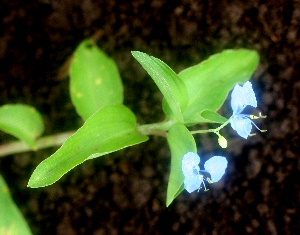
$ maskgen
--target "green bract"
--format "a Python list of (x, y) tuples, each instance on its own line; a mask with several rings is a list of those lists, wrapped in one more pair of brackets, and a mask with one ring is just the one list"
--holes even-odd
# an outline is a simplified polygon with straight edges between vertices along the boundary
[(129, 109), (122, 105), (109, 105), (104, 107), (91, 116), (79, 130), (65, 142), (61, 148), (51, 156), (38, 165), (33, 173), (29, 181), (28, 186), (33, 188), (46, 186), (52, 184), (60, 178), (71, 169), (80, 164), (89, 158), (94, 158), (126, 147), (140, 143), (148, 140), (148, 136), (143, 136), (138, 132), (136, 130), (136, 119), (134, 114)]
[(112, 104), (122, 104), (123, 100), (123, 87), (117, 67), (113, 60), (106, 56), (97, 46), (92, 40), (84, 40), (75, 51), (70, 70), (70, 92), (72, 101), (76, 108), (77, 113), (85, 120), (105, 105)]
[(36, 145), (35, 141), (37, 137), (41, 136), (44, 131), (44, 124), (41, 116), (36, 110), (36, 109), (28, 105), (18, 104), (11, 104), (7, 105), (0, 106), (0, 129), (12, 135), (21, 140), (25, 141), (32, 149), (36, 150)]
[(29, 227), (26, 222), (21, 213), (12, 199), (7, 186), (2, 176), (0, 174), (0, 206), (1, 210), (0, 217), (0, 233), (4, 235), (6, 234), (15, 235), (30, 235), (32, 234)]

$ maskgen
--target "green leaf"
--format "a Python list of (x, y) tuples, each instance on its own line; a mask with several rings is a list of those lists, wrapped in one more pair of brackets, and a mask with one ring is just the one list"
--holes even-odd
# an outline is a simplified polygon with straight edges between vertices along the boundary
[(236, 83), (243, 83), (250, 79), (258, 64), (259, 60), (259, 56), (256, 51), (244, 49), (238, 50), (226, 50), (221, 53), (213, 55), (205, 61), (195, 66), (186, 69), (179, 73), (178, 75), (184, 82), (188, 91), (189, 103), (184, 113), (184, 117), (185, 123), (191, 123), (199, 119), (199, 114), (204, 110), (209, 109), (214, 111), (218, 110), (225, 100), (229, 92)]
[(40, 163), (33, 173), (29, 181), (28, 186), (33, 188), (46, 186), (52, 184), (62, 177), (66, 173), (73, 168), (86, 160), (91, 156), (91, 158), (98, 157), (117, 150), (149, 140), (147, 136), (142, 136), (136, 129), (136, 119), (134, 114), (129, 109), (122, 105), (109, 105), (104, 107), (91, 116), (80, 129), (63, 144), (61, 148), (56, 151), (52, 156)]
[(23, 216), (14, 202), (11, 197), (8, 187), (5, 182), (2, 176), (0, 174), (0, 206), (1, 210), (0, 217), (0, 231), (1, 235), (30, 235), (32, 234), (30, 229)]
[(209, 121), (209, 122), (216, 123), (221, 123), (221, 124), (225, 123), (228, 119), (227, 119), (224, 117), (220, 115), (216, 112), (212, 110), (207, 109), (201, 112), (201, 117)]
[(177, 123), (172, 126), (169, 130), (168, 138), (167, 139), (170, 147), (171, 153), (171, 168), (168, 185), (167, 194), (166, 206), (168, 207), (184, 188), (183, 185), (184, 180), (184, 176), (182, 172), (182, 161), (183, 157), (186, 153), (191, 152), (197, 153), (196, 144), (194, 139), (192, 135), (186, 127), (182, 124)]
[(12, 135), (21, 140), (25, 141), (32, 149), (36, 150), (36, 145), (35, 141), (37, 137), (41, 136), (44, 131), (44, 125), (43, 120), (39, 112), (34, 108), (28, 105), (18, 104), (8, 104), (0, 107), (0, 129), (5, 132)]
[(84, 40), (75, 51), (70, 70), (70, 92), (72, 101), (76, 108), (77, 113), (85, 120), (105, 105), (112, 104), (122, 104), (123, 100), (123, 85), (116, 65), (113, 60), (104, 54), (92, 40)]
[(188, 96), (186, 88), (184, 83), (176, 74), (171, 68), (162, 61), (154, 57), (148, 55), (144, 53), (137, 51), (132, 51), (132, 54), (137, 61), (139, 62), (152, 78), (162, 93), (170, 109), (174, 115), (178, 122), (183, 122), (183, 117), (182, 115), (187, 106), (188, 102)]
[(198, 113), (184, 122), (186, 126), (191, 126), (197, 123), (205, 123), (203, 122), (210, 123), (221, 123), (221, 124), (225, 123), (228, 119), (220, 115), (215, 111), (207, 109), (206, 109), (199, 113)]

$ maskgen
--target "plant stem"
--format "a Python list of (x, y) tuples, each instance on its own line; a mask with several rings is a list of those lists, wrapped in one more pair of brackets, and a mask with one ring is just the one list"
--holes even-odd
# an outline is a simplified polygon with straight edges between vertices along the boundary
[[(69, 137), (75, 133), (75, 131), (71, 131), (69, 132), (62, 133), (55, 135), (53, 135), (42, 137), (36, 140), (36, 150), (42, 149), (55, 146), (61, 146)], [(167, 136), (167, 132), (166, 132), (174, 123), (173, 121), (169, 120), (163, 122), (143, 125), (137, 127), (137, 129), (141, 134), (146, 135), (154, 135), (161, 136), (166, 138)], [(2, 157), (18, 153), (26, 152), (30, 151), (34, 151), (29, 145), (22, 141), (16, 141), (6, 144), (0, 145), (0, 157)]]
[(228, 124), (229, 124), (230, 120), (229, 118), (227, 121), (217, 128), (216, 129), (200, 130), (195, 131), (191, 131), (191, 134), (205, 133), (212, 132), (216, 133), (218, 135), (220, 130)]
[[(144, 135), (154, 135), (161, 136), (167, 138), (168, 133), (166, 132), (175, 122), (171, 120), (165, 120), (165, 121), (157, 123), (141, 125), (137, 127), (137, 131)], [(36, 140), (36, 144), (37, 148), (36, 150), (57, 146), (61, 146), (69, 137), (75, 133), (75, 131), (68, 132), (62, 133), (55, 135), (53, 135), (42, 137)], [(6, 144), (0, 145), (0, 157), (2, 157), (18, 153), (33, 151), (33, 149), (28, 145), (24, 142), (20, 141), (16, 141)], [(212, 132), (218, 134), (219, 130), (226, 126), (230, 121), (230, 119), (219, 127), (214, 129), (191, 131), (191, 134), (203, 133)]]
[[(55, 146), (61, 146), (69, 137), (75, 133), (75, 131), (69, 131), (71, 132), (60, 133), (60, 134), (42, 137), (36, 140), (37, 150)], [(1, 145), (0, 146), (0, 157), (2, 157), (13, 154), (31, 151), (34, 151), (25, 142), (19, 141), (15, 141), (7, 144)]]
[(156, 135), (161, 136), (166, 138), (168, 134), (167, 133), (166, 131), (174, 124), (174, 121), (170, 120), (167, 120), (159, 123), (147, 124), (138, 126), (137, 129), (141, 134), (146, 135)]

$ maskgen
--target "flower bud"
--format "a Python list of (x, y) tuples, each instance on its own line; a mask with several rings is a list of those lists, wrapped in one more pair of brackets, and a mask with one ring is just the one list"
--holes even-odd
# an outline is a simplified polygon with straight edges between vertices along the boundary
[(227, 141), (223, 136), (219, 135), (218, 141), (219, 145), (223, 148), (227, 148)]

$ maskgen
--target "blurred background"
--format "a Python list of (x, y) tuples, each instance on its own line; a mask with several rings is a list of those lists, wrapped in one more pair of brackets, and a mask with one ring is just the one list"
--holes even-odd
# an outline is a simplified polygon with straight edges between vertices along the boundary
[[(229, 126), (221, 131), (228, 141), (228, 149), (221, 149), (217, 143), (217, 136), (208, 134), (194, 136), (203, 162), (213, 155), (225, 155), (230, 163), (221, 181), (211, 186), (209, 191), (190, 194), (184, 190), (167, 209), (165, 205), (167, 185), (170, 167), (170, 153), (166, 140), (160, 137), (151, 137), (149, 141), (84, 163), (72, 170), (53, 185), (44, 188), (32, 189), (26, 187), (29, 177), (40, 162), (55, 152), (57, 148), (52, 148), (0, 158), (0, 173), (7, 182), (13, 197), (27, 221), (34, 234), (90, 234), (94, 235), (111, 234), (291, 234), (300, 234), (299, 213), (299, 179), (300, 161), (299, 152), (300, 48), (300, 2), (296, 0), (253, 0), (249, 1), (233, 0), (141, 0), (127, 1), (105, 0), (43, 0), (29, 1), (1, 0), (0, 5), (0, 105), (11, 103), (22, 103), (31, 105), (41, 112), (46, 125), (45, 136), (79, 128), (83, 123), (70, 102), (66, 64), (78, 44), (86, 37), (96, 37), (100, 48), (116, 61), (124, 84), (125, 104), (133, 110), (141, 124), (162, 121), (164, 116), (161, 109), (162, 96), (155, 84), (129, 52), (133, 50), (143, 51), (164, 61), (176, 72), (200, 62), (208, 57), (225, 49), (247, 48), (257, 50), (261, 57), (260, 64), (251, 81), (258, 100), (258, 109), (252, 111), (256, 114), (261, 111), (268, 118), (256, 121), (259, 127), (269, 131), (244, 140)], [(220, 111), (228, 119), (232, 112), (228, 99)], [(15, 139), (1, 131), (0, 136), (1, 144)], [(216, 126), (204, 125), (204, 129)]]

